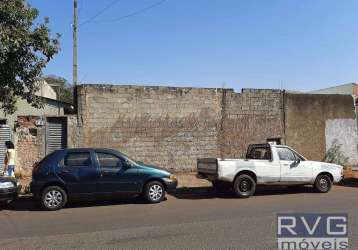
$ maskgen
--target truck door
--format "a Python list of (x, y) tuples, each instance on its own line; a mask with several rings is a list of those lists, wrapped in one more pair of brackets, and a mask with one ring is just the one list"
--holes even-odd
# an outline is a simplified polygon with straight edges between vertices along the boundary
[(307, 184), (311, 182), (312, 176), (312, 167), (310, 163), (306, 161), (289, 148), (285, 147), (277, 147), (277, 152), (280, 160), (281, 170), (281, 182), (286, 182), (292, 184)]
[(274, 160), (271, 148), (267, 143), (262, 145), (250, 146), (246, 157), (249, 160), (253, 162), (257, 175), (258, 183), (272, 183), (279, 182), (280, 178), (280, 163)]

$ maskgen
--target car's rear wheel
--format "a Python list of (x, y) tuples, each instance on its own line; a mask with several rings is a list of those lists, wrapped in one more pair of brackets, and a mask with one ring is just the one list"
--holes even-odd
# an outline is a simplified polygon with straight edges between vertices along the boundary
[(256, 183), (252, 177), (248, 175), (244, 174), (237, 176), (234, 182), (233, 188), (236, 195), (241, 198), (247, 198), (253, 195), (254, 195), (256, 187)]
[(67, 202), (67, 195), (66, 191), (62, 188), (58, 186), (49, 186), (44, 189), (41, 194), (41, 204), (44, 209), (52, 211), (58, 210), (65, 206)]
[(326, 193), (330, 191), (332, 187), (332, 181), (330, 177), (331, 176), (325, 175), (327, 174), (322, 174), (317, 177), (314, 184), (314, 187), (316, 191), (322, 193)]
[(165, 189), (162, 183), (158, 181), (151, 181), (145, 185), (144, 192), (144, 198), (150, 203), (158, 203), (162, 201), (164, 199), (165, 195)]

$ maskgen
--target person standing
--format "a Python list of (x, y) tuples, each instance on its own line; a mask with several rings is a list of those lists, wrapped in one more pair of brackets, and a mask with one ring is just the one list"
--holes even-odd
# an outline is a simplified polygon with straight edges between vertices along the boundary
[(7, 150), (5, 158), (5, 164), (4, 175), (7, 176), (11, 177), (15, 177), (15, 169), (16, 153), (14, 144), (10, 141), (6, 141), (5, 144), (7, 148)]

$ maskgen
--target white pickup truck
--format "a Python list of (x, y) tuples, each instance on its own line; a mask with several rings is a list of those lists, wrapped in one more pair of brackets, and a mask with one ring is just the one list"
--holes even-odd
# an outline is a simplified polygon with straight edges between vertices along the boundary
[(220, 191), (224, 191), (232, 189), (238, 197), (249, 197), (255, 193), (256, 185), (312, 185), (319, 192), (324, 193), (330, 191), (332, 184), (340, 181), (343, 176), (343, 167), (338, 165), (323, 162), (309, 161), (290, 147), (281, 145), (275, 145), (271, 144), (254, 144), (249, 146), (247, 152), (245, 159), (202, 158), (197, 160), (197, 177), (211, 181), (216, 189)]

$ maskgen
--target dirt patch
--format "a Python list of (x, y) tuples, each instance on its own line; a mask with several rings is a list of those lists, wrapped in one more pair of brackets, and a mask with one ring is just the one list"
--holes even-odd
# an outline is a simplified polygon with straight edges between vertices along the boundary
[(186, 187), (211, 187), (211, 183), (209, 181), (201, 179), (199, 179), (196, 177), (196, 173), (192, 172), (193, 173), (180, 173), (176, 174), (178, 178), (178, 186), (179, 188)]

